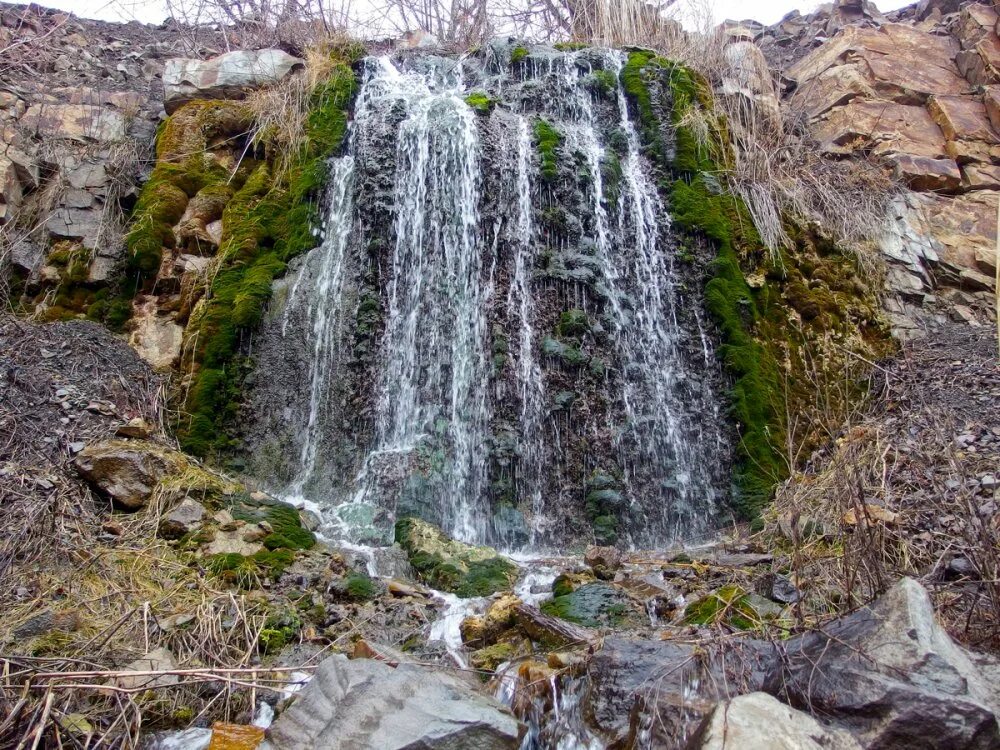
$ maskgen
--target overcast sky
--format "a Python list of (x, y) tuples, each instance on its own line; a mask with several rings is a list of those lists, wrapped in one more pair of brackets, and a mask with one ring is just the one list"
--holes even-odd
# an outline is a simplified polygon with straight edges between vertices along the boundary
[[(83, 17), (117, 21), (137, 20), (148, 23), (159, 23), (167, 16), (165, 0), (39, 0), (40, 5), (68, 10)], [(804, 13), (812, 10), (822, 3), (812, 0), (705, 0), (698, 5), (710, 4), (716, 20), (750, 18), (766, 23), (773, 23), (792, 10), (797, 9)], [(880, 10), (887, 11), (909, 4), (916, 0), (875, 0)]]

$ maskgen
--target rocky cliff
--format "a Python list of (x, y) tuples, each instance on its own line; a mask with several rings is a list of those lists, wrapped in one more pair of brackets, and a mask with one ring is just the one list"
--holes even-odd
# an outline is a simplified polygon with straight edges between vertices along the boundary
[(899, 334), (916, 334), (922, 313), (947, 314), (976, 326), (992, 318), (996, 256), (997, 204), (1000, 197), (1000, 47), (997, 12), (990, 3), (925, 1), (884, 15), (870, 1), (841, 0), (805, 16), (793, 12), (771, 27), (743, 23), (775, 70), (784, 107), (805, 124), (830, 159), (850, 159), (854, 154), (874, 155), (888, 163), (906, 189), (893, 204), (888, 232), (880, 243), (889, 264), (887, 308)]

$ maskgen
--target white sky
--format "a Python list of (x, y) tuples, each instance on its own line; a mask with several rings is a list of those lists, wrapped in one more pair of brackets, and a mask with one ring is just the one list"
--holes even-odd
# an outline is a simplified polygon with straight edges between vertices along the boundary
[[(138, 20), (147, 23), (159, 23), (167, 16), (165, 0), (39, 0), (41, 5), (70, 11), (82, 17), (116, 21)], [(793, 9), (797, 9), (805, 13), (811, 11), (822, 3), (817, 0), (705, 0), (697, 5), (710, 4), (716, 21), (731, 19), (741, 20), (749, 18), (768, 24), (778, 20)], [(875, 0), (880, 10), (887, 11), (910, 4), (916, 0)]]

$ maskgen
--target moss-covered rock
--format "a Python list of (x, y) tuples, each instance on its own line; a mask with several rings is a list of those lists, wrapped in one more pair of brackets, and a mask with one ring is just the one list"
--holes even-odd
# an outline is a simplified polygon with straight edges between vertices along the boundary
[(534, 121), (533, 129), (535, 145), (539, 156), (541, 177), (547, 182), (554, 182), (558, 176), (558, 151), (563, 141), (563, 135), (545, 119), (539, 118)]
[(542, 604), (541, 609), (546, 614), (588, 627), (628, 627), (643, 624), (645, 616), (638, 606), (627, 594), (617, 587), (605, 582), (591, 582), (579, 586)]
[(468, 545), (448, 538), (440, 529), (420, 519), (409, 517), (398, 520), (395, 527), (395, 539), (405, 550), (410, 562), (423, 581), (437, 589), (454, 593), (463, 598), (483, 596), (511, 588), (518, 572), (518, 567), (491, 548)]
[(781, 614), (781, 607), (757, 595), (748, 592), (738, 585), (729, 584), (689, 604), (685, 610), (684, 623), (702, 626), (722, 624), (741, 630), (760, 628), (765, 622), (773, 620)]
[[(151, 280), (159, 267), (162, 250), (173, 246), (173, 227), (192, 200), (198, 212), (216, 214), (227, 196), (223, 186), (232, 193), (221, 209), (223, 231), (218, 266), (207, 294), (192, 308), (185, 336), (193, 345), (189, 360), (191, 383), (177, 430), (183, 449), (202, 457), (225, 451), (231, 442), (226, 430), (238, 411), (247, 362), (241, 351), (242, 334), (259, 324), (274, 279), (283, 273), (289, 260), (316, 245), (317, 205), (311, 198), (324, 184), (327, 158), (342, 146), (356, 83), (350, 57), (357, 51), (336, 50), (330, 76), (312, 91), (301, 143), (289, 154), (289, 144), (270, 141), (266, 132), (248, 143), (252, 112), (240, 102), (192, 102), (179, 109), (161, 129), (158, 140), (158, 163), (139, 200), (127, 242), (134, 277)], [(245, 154), (235, 166), (216, 154), (216, 143), (235, 140)]]
[(489, 114), (497, 104), (497, 101), (484, 92), (477, 91), (470, 94), (465, 98), (466, 103), (478, 114), (484, 116)]

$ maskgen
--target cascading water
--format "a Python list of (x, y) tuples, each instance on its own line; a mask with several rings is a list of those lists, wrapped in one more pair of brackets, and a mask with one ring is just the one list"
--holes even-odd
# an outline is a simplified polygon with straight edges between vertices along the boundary
[[(538, 53), (518, 66), (496, 49), (492, 55), (461, 60), (424, 54), (366, 60), (346, 155), (332, 160), (323, 242), (275, 292), (276, 305), (260, 337), (258, 369), (267, 375), (251, 394), (260, 443), (252, 447), (252, 470), (288, 495), (322, 507), (330, 535), (356, 542), (387, 542), (394, 518), (419, 514), (461, 540), (524, 549), (556, 549), (595, 538), (651, 547), (711, 527), (725, 495), (729, 443), (718, 418), (719, 370), (701, 322), (700, 302), (684, 285), (699, 282), (698, 272), (678, 267), (669, 221), (620, 86), (595, 87), (595, 70), (617, 79), (624, 57), (616, 52)], [(540, 120), (559, 133), (557, 174), (542, 173), (537, 134)], [(465, 99), (478, 91), (475, 110)]]
[[(346, 252), (353, 224), (353, 191), (354, 159), (350, 154), (332, 161), (322, 244), (299, 271), (292, 288), (290, 302), (285, 311), (281, 324), (282, 336), (286, 334), (289, 320), (297, 305), (308, 305), (306, 315), (311, 324), (311, 357), (309, 361), (309, 408), (300, 457), (301, 469), (286, 493), (297, 499), (303, 499), (304, 486), (315, 470), (318, 444), (321, 437), (320, 414), (339, 355), (341, 340), (342, 302)], [(295, 295), (299, 284), (308, 273), (316, 274), (315, 293), (307, 297)]]

